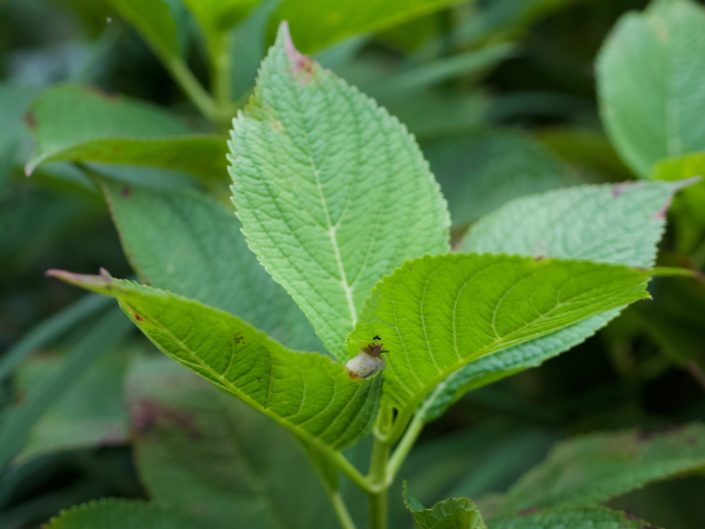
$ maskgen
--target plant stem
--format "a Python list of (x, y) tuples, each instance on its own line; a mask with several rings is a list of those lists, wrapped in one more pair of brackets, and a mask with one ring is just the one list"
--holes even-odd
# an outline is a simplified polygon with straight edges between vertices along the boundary
[(372, 452), (370, 468), (369, 479), (376, 486), (374, 491), (368, 492), (369, 514), (369, 529), (386, 529), (388, 516), (387, 509), (389, 483), (387, 481), (387, 465), (390, 449), (390, 445), (379, 437), (375, 437)]
[(330, 501), (340, 525), (342, 529), (357, 529), (348, 509), (339, 491), (333, 491), (327, 488), (326, 489)]
[(419, 436), (425, 424), (424, 417), (422, 413), (417, 413), (409, 425), (402, 438), (392, 455), (387, 466), (387, 474), (390, 484), (393, 480)]
[(231, 90), (230, 80), (231, 74), (231, 58), (227, 48), (228, 40), (224, 35), (219, 35), (211, 44), (212, 92), (216, 102), (221, 112), (228, 115), (232, 113)]
[(164, 57), (164, 62), (174, 78), (186, 94), (203, 115), (212, 122), (217, 124), (221, 124), (230, 118), (219, 107), (214, 100), (202, 86), (184, 62), (177, 58)]
[(344, 455), (339, 452), (330, 451), (325, 453), (324, 454), (330, 462), (352, 481), (357, 487), (366, 492), (369, 493), (373, 492), (375, 488), (371, 485), (370, 480), (363, 476), (360, 472)]

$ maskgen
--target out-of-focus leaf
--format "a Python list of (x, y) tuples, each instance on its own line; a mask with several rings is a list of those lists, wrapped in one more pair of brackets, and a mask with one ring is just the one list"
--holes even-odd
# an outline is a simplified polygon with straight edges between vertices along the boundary
[(280, 285), (275, 283), (261, 266), (246, 244), (233, 210), (204, 194), (195, 191), (155, 190), (137, 186), (127, 186), (106, 181), (103, 187), (126, 254), (134, 268), (147, 283), (227, 311), (248, 321), (291, 347), (304, 350), (320, 349), (320, 344), (304, 315)]
[(111, 5), (132, 25), (137, 29), (142, 36), (165, 62), (177, 59), (181, 54), (181, 50), (176, 23), (167, 0), (108, 0)]
[(34, 390), (26, 396), (24, 401), (5, 417), (0, 428), (0, 468), (4, 468), (23, 448), (30, 434), (30, 430), (57, 399), (68, 390), (72, 382), (84, 373), (100, 355), (106, 353), (126, 337), (131, 327), (122, 314), (115, 310), (102, 317), (99, 321), (74, 347), (62, 363), (61, 368), (53, 371), (34, 384)]
[[(540, 259), (546, 257), (582, 259), (597, 262), (623, 264), (639, 267), (651, 267), (655, 261), (657, 244), (661, 237), (665, 222), (665, 212), (673, 194), (682, 184), (654, 183), (626, 183), (616, 185), (582, 186), (548, 192), (515, 200), (477, 222), (461, 243), (461, 250), (472, 252), (508, 253), (534, 256)], [(437, 417), (454, 401), (468, 391), (538, 365), (582, 342), (617, 315), (619, 310), (595, 316), (555, 333), (474, 362), (458, 372), (448, 380), (444, 391), (437, 394), (435, 403), (428, 403), (429, 418)]]
[(46, 529), (204, 529), (183, 515), (176, 514), (173, 509), (161, 507), (144, 501), (111, 499), (91, 502), (65, 511), (53, 519), (46, 525)]
[(566, 441), (554, 448), (546, 459), (520, 479), (507, 493), (503, 511), (519, 512), (525, 509), (551, 507), (575, 507), (596, 504), (643, 486), (653, 481), (666, 479), (682, 473), (705, 469), (705, 425), (697, 422), (674, 430), (652, 434), (634, 431), (590, 435)]
[(477, 75), (495, 66), (502, 61), (510, 57), (515, 51), (514, 45), (507, 43), (501, 43), (474, 50), (464, 52), (410, 68), (384, 77), (369, 85), (361, 87), (364, 91), (376, 99), (383, 101), (389, 98), (414, 92), (460, 76)]
[(183, 171), (205, 180), (218, 181), (225, 176), (225, 141), (217, 135), (203, 134), (194, 134), (174, 116), (160, 109), (135, 100), (119, 97), (106, 96), (95, 91), (68, 85), (47, 90), (33, 105), (28, 118), (32, 124), (36, 147), (34, 154), (26, 166), (26, 172), (30, 174), (43, 163), (56, 160), (67, 160), (79, 162), (100, 162), (116, 164), (143, 165)]
[(487, 529), (481, 514), (476, 506), (469, 500), (465, 498), (452, 498), (437, 502), (432, 508), (426, 508), (404, 489), (404, 499), (407, 509), (412, 513), (416, 529)]
[[(127, 440), (127, 410), (123, 402), (123, 377), (127, 360), (126, 351), (118, 351), (100, 357), (88, 367), (85, 373), (70, 383), (68, 389), (53, 402), (30, 431), (28, 441), (17, 459), (23, 461), (49, 452), (113, 445)], [(47, 380), (52, 372), (61, 370), (64, 357), (48, 356), (38, 358), (24, 364), (18, 373), (18, 389), (24, 394), (31, 394), (42, 380)]]
[(409, 131), (370, 100), (294, 48), (284, 24), (261, 70), (253, 99), (235, 121), (230, 144), (233, 196), (248, 244), (274, 279), (283, 285), (301, 307), (329, 352), (338, 357), (343, 357), (345, 337), (354, 326), (363, 302), (378, 279), (411, 257), (431, 253), (441, 253), (449, 249), (448, 215), (444, 198)]
[(569, 169), (547, 150), (528, 136), (516, 131), (488, 129), (460, 135), (423, 142), (422, 147), (448, 201), (453, 224), (457, 226), (473, 221), (497, 208), (512, 199), (556, 188), (571, 183)]
[(274, 14), (276, 21), (288, 20), (295, 39), (301, 49), (305, 52), (311, 52), (328, 46), (344, 38), (364, 33), (383, 30), (458, 3), (462, 0), (397, 0), (393, 2), (381, 2), (374, 0), (339, 0), (333, 3), (316, 0), (282, 0)]
[(19, 341), (3, 353), (0, 359), (0, 382), (11, 374), (34, 351), (55, 341), (75, 326), (91, 316), (98, 313), (108, 305), (108, 301), (104, 297), (89, 295), (79, 301), (65, 308), (39, 324), (22, 337)]
[[(545, 336), (591, 316), (648, 297), (645, 286), (650, 273), (621, 266), (575, 261), (546, 260), (538, 261), (533, 258), (501, 255), (455, 254), (420, 258), (407, 262), (377, 284), (366, 302), (359, 321), (348, 339), (348, 354), (351, 358), (375, 335), (380, 336), (389, 352), (385, 357), (383, 405), (397, 409), (402, 417), (408, 417), (424, 399), (445, 393), (449, 377), (462, 368), (504, 349)], [(418, 413), (426, 414), (430, 403)]]
[(705, 92), (694, 88), (705, 84), (705, 8), (688, 0), (668, 2), (658, 2), (645, 12), (624, 15), (602, 49), (598, 61), (598, 89), (602, 116), (609, 135), (626, 163), (641, 177), (648, 177), (654, 164), (659, 160), (705, 149), (705, 120), (698, 119), (705, 104)]
[(322, 451), (345, 448), (368, 433), (376, 416), (381, 388), (381, 376), (358, 380), (351, 378), (343, 366), (318, 353), (302, 353), (288, 349), (251, 325), (228, 313), (176, 295), (169, 292), (106, 276), (87, 276), (52, 270), (51, 275), (74, 285), (116, 298), (123, 310), (140, 330), (166, 355), (186, 366), (212, 383), (270, 417)]
[(655, 528), (647, 523), (618, 511), (596, 507), (591, 508), (562, 509), (533, 512), (515, 517), (491, 521), (489, 525), (490, 529), (632, 529), (642, 529)]
[[(188, 8), (197, 20), (210, 53), (212, 60), (218, 60), (217, 55), (222, 52), (228, 53), (226, 50), (221, 50), (221, 45), (229, 29), (236, 25), (245, 18), (254, 7), (258, 4), (258, 0), (184, 0)], [(233, 61), (238, 62), (239, 57), (235, 56)]]
[(126, 389), (131, 409), (138, 472), (152, 500), (192, 516), (208, 528), (256, 527), (264, 529), (334, 527), (335, 522), (324, 493), (301, 448), (273, 422), (207, 384), (179, 366), (162, 357), (142, 358), (130, 372)]

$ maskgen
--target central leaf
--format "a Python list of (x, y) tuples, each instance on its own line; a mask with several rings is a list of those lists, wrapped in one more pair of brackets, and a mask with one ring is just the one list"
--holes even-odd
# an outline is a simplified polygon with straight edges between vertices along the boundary
[(375, 282), (410, 258), (449, 251), (449, 217), (444, 199), (414, 139), (398, 121), (351, 86), (294, 49), (285, 24), (262, 67), (252, 100), (235, 121), (230, 144), (234, 199), (248, 243), (273, 278), (285, 287), (306, 314), (328, 351), (342, 358), (345, 336), (353, 329), (364, 301)]
[(379, 336), (387, 350), (383, 401), (404, 413), (409, 413), (433, 391), (443, 391), (444, 382), (454, 372), (470, 362), (500, 350), (549, 334), (592, 315), (648, 297), (645, 286), (650, 273), (619, 266), (577, 261), (544, 260), (504, 255), (456, 254), (421, 258), (407, 263), (376, 286), (366, 305), (359, 323), (349, 339), (349, 355), (353, 355), (370, 337)]

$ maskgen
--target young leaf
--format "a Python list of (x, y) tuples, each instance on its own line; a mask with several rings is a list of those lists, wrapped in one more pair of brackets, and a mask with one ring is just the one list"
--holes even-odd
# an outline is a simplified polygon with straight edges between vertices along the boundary
[(227, 311), (250, 322), (287, 345), (296, 349), (313, 350), (320, 348), (320, 344), (302, 312), (281, 287), (275, 283), (258, 262), (246, 244), (233, 210), (200, 192), (162, 189), (152, 190), (143, 187), (123, 185), (104, 180), (103, 188), (126, 255), (139, 275), (149, 284)]
[(225, 149), (223, 140), (215, 135), (194, 134), (182, 123), (172, 115), (158, 108), (131, 99), (108, 96), (79, 87), (67, 85), (47, 90), (33, 103), (29, 119), (32, 124), (36, 146), (34, 154), (25, 167), (27, 174), (31, 174), (38, 166), (49, 161), (65, 160), (81, 162), (100, 162), (116, 164), (142, 165), (182, 171), (207, 180), (217, 180), (225, 174)]
[(143, 501), (110, 499), (91, 502), (65, 511), (45, 525), (46, 529), (180, 529), (202, 529), (198, 524), (172, 510), (154, 505)]
[(506, 255), (456, 254), (421, 258), (406, 263), (376, 286), (366, 303), (359, 322), (348, 341), (348, 352), (351, 357), (375, 335), (380, 336), (386, 350), (384, 400), (402, 413), (409, 413), (433, 391), (441, 392), (446, 378), (469, 363), (508, 347), (530, 341), (607, 310), (648, 297), (645, 287), (650, 273), (617, 266), (575, 261), (540, 260)]
[(282, 435), (281, 429), (269, 419), (226, 395), (176, 364), (163, 357), (140, 357), (130, 370), (126, 390), (132, 414), (136, 466), (140, 477), (152, 500), (198, 519), (204, 527), (230, 529), (237, 527), (255, 527), (263, 529), (308, 529), (312, 527), (334, 527), (336, 522), (322, 489), (302, 450), (292, 438)]
[(284, 24), (272, 49), (262, 65), (255, 93), (246, 110), (235, 119), (230, 146), (234, 198), (248, 243), (270, 274), (283, 285), (304, 311), (329, 352), (342, 357), (345, 337), (356, 323), (362, 303), (377, 280), (411, 257), (447, 251), (449, 222), (445, 202), (413, 138), (395, 119), (340, 79), (294, 49)]
[(469, 500), (465, 498), (451, 498), (437, 502), (432, 508), (424, 508), (421, 503), (408, 493), (404, 486), (404, 503), (412, 515), (417, 529), (487, 529), (481, 514), (475, 505)]
[(322, 448), (341, 449), (367, 433), (376, 414), (381, 377), (351, 380), (343, 366), (317, 353), (300, 353), (286, 348), (249, 324), (228, 313), (170, 293), (106, 276), (84, 276), (61, 271), (51, 271), (50, 275), (80, 287), (114, 297), (131, 320), (162, 352), (191, 369), (217, 386), (237, 397), (311, 443)]
[[(463, 251), (519, 254), (543, 257), (578, 259), (650, 268), (655, 262), (657, 244), (663, 232), (665, 221), (665, 211), (674, 193), (680, 188), (679, 184), (653, 183), (628, 183), (613, 185), (579, 186), (515, 200), (475, 224), (460, 245)], [(474, 362), (448, 379), (444, 391), (437, 394), (434, 403), (428, 403), (427, 410), (429, 419), (436, 417), (465, 392), (538, 365), (582, 342), (618, 315), (619, 309), (597, 315), (552, 334)]]
[(605, 508), (595, 507), (591, 508), (550, 510), (530, 513), (516, 517), (497, 520), (490, 522), (490, 529), (619, 529), (657, 529), (651, 525), (633, 517), (629, 517), (623, 513)]
[(276, 20), (285, 20), (289, 22), (296, 38), (305, 52), (310, 52), (324, 48), (342, 39), (363, 33), (382, 30), (431, 13), (460, 2), (462, 0), (397, 0), (393, 2), (381, 2), (374, 0), (340, 0), (334, 3), (317, 0), (282, 0), (275, 13)]
[(514, 512), (537, 507), (567, 506), (572, 507), (599, 503), (641, 487), (651, 482), (668, 478), (681, 473), (705, 469), (705, 424), (693, 423), (682, 428), (662, 433), (651, 434), (631, 431), (590, 435), (566, 441), (554, 448), (547, 458), (518, 481), (507, 493), (504, 510)]
[(203, 34), (212, 61), (218, 61), (218, 54), (223, 52), (220, 47), (228, 31), (246, 17), (251, 10), (258, 4), (258, 0), (185, 0), (185, 4), (197, 20)]
[(610, 137), (623, 158), (639, 176), (648, 177), (654, 163), (662, 159), (705, 149), (705, 122), (698, 117), (705, 104), (705, 92), (694, 88), (705, 84), (705, 9), (689, 1), (657, 2), (644, 13), (629, 13), (622, 18), (603, 48), (598, 59), (598, 90), (602, 117)]

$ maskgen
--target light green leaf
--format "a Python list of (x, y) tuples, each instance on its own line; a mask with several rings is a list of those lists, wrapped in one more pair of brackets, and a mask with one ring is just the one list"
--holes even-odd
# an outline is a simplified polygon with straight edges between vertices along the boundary
[(228, 313), (170, 293), (106, 276), (85, 276), (52, 270), (51, 275), (72, 284), (103, 294), (115, 297), (123, 310), (138, 328), (164, 353), (276, 421), (307, 441), (323, 449), (339, 449), (349, 445), (367, 433), (376, 414), (381, 377), (354, 380), (349, 377), (344, 367), (319, 354), (297, 352), (286, 348), (249, 324)]
[(309, 529), (313, 527), (334, 527), (336, 522), (322, 489), (302, 450), (291, 437), (282, 435), (281, 429), (269, 419), (219, 391), (164, 357), (143, 357), (131, 368), (126, 390), (132, 412), (136, 466), (142, 482), (153, 500), (190, 515), (209, 528), (256, 527), (260, 529)]
[(345, 337), (354, 326), (364, 299), (378, 279), (411, 257), (448, 251), (448, 215), (443, 197), (416, 144), (404, 127), (363, 95), (294, 49), (284, 25), (276, 42), (262, 66), (255, 94), (245, 111), (235, 120), (230, 147), (234, 198), (248, 243), (270, 274), (285, 287), (306, 314), (328, 351), (342, 357)]
[(623, 158), (639, 176), (648, 177), (654, 163), (662, 159), (705, 149), (705, 122), (699, 117), (705, 105), (705, 92), (696, 88), (705, 84), (705, 10), (694, 3), (682, 0), (661, 3), (642, 13), (629, 13), (622, 18), (604, 46), (598, 59), (598, 90), (602, 117), (610, 137)]
[[(123, 401), (123, 379), (126, 363), (125, 350), (107, 354), (90, 363), (85, 373), (73, 378), (66, 391), (55, 399), (30, 431), (28, 440), (17, 459), (23, 462), (39, 455), (58, 451), (107, 446), (124, 443), (128, 435), (128, 416)], [(62, 370), (64, 357), (54, 355), (35, 358), (25, 364), (18, 370), (17, 385), (22, 394), (31, 394), (42, 381), (50, 380), (49, 374)]]
[(176, 24), (168, 3), (164, 0), (108, 0), (111, 5), (135, 28), (165, 62), (178, 58), (181, 53)]
[(393, 2), (381, 2), (374, 0), (340, 0), (334, 3), (318, 0), (282, 0), (275, 12), (275, 19), (289, 21), (296, 40), (303, 51), (310, 52), (321, 49), (347, 37), (369, 32), (380, 31), (439, 10), (458, 3), (463, 0), (397, 0)]
[(210, 181), (219, 181), (225, 174), (225, 143), (218, 135), (194, 134), (174, 116), (163, 110), (135, 100), (104, 95), (98, 92), (75, 86), (66, 85), (47, 90), (33, 105), (30, 114), (36, 146), (35, 152), (26, 166), (26, 173), (30, 174), (39, 166), (47, 161), (66, 160), (80, 162), (100, 162), (116, 164), (142, 165), (182, 171)]
[[(679, 184), (654, 183), (627, 183), (614, 185), (582, 186), (559, 190), (515, 200), (477, 222), (461, 243), (461, 250), (471, 252), (507, 253), (558, 258), (579, 259), (641, 267), (650, 267), (655, 263), (656, 246), (661, 237), (665, 223), (664, 214), (674, 192), (679, 189)], [(444, 392), (437, 394), (435, 403), (428, 403), (429, 419), (437, 417), (454, 401), (468, 391), (538, 365), (582, 342), (618, 315), (619, 309), (597, 315), (555, 333), (516, 347), (510, 348), (469, 365), (448, 380)]]
[(404, 486), (404, 500), (406, 506), (412, 514), (417, 529), (487, 529), (481, 514), (475, 505), (469, 500), (465, 498), (451, 498), (437, 502), (432, 508), (424, 508), (422, 504), (408, 493)]
[(528, 136), (517, 131), (485, 129), (449, 138), (445, 137), (423, 143), (422, 147), (448, 201), (454, 226), (462, 225), (490, 212), (512, 199), (566, 185), (570, 182), (568, 168), (547, 150)]
[(599, 503), (641, 487), (651, 482), (668, 478), (686, 472), (705, 469), (705, 424), (694, 423), (671, 431), (650, 434), (634, 431), (596, 434), (565, 441), (554, 448), (545, 460), (522, 477), (507, 493), (504, 510), (513, 512), (538, 507), (568, 506), (573, 507)]
[(655, 529), (655, 527), (640, 520), (632, 517), (627, 517), (624, 513), (604, 508), (595, 507), (590, 508), (563, 510), (548, 510), (512, 518), (498, 520), (490, 522), (490, 529), (629, 529)]
[(199, 525), (177, 514), (173, 510), (160, 507), (143, 501), (110, 499), (95, 501), (66, 510), (46, 524), (46, 529), (190, 529), (202, 529)]
[(455, 254), (417, 259), (406, 263), (376, 286), (365, 305), (360, 321), (348, 341), (348, 353), (351, 357), (375, 335), (380, 336), (387, 351), (383, 400), (403, 414), (410, 414), (419, 403), (433, 392), (442, 394), (445, 381), (455, 372), (471, 362), (506, 348), (536, 339), (601, 312), (648, 297), (645, 288), (649, 273), (619, 266), (573, 261), (542, 260), (500, 255)]
[(142, 279), (149, 284), (227, 311), (248, 321), (289, 346), (298, 349), (317, 349), (321, 346), (304, 315), (283, 289), (275, 283), (258, 262), (246, 244), (233, 210), (204, 194), (195, 191), (153, 190), (144, 187), (120, 185), (105, 180), (103, 188), (126, 255)]

